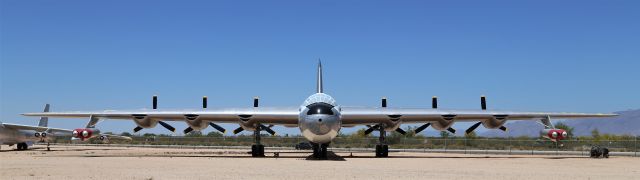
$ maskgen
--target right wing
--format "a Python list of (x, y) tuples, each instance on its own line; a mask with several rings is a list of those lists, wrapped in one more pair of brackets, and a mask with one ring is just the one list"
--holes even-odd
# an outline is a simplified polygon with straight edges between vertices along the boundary
[(201, 120), (205, 121), (223, 123), (240, 123), (244, 120), (250, 120), (257, 123), (278, 125), (291, 126), (295, 126), (298, 124), (299, 108), (272, 108), (260, 107), (258, 108), (222, 108), (216, 109), (212, 108), (199, 110), (147, 110), (123, 111), (105, 110), (107, 111), (69, 112), (49, 112), (27, 113), (21, 115), (28, 116), (71, 118), (94, 118), (105, 119), (132, 120), (138, 117), (145, 117), (153, 120), (170, 121), (186, 121), (188, 117), (197, 117)]

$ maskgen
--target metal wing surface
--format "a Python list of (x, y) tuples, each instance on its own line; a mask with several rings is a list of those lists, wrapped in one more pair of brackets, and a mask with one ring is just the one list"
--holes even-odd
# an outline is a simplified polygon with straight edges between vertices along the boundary
[(445, 118), (452, 118), (456, 121), (475, 121), (491, 119), (497, 117), (505, 117), (509, 120), (538, 120), (549, 117), (562, 119), (571, 118), (584, 118), (607, 117), (616, 116), (616, 114), (589, 113), (543, 112), (523, 112), (511, 111), (489, 110), (451, 110), (424, 108), (377, 108), (355, 107), (342, 107), (341, 116), (342, 114), (342, 122), (344, 126), (363, 125), (387, 122), (391, 119), (398, 118), (403, 123), (423, 123), (440, 121)]
[(6, 123), (2, 123), (3, 126), (7, 128), (18, 130), (31, 130), (41, 132), (47, 132), (60, 134), (62, 133), (66, 133), (71, 134), (73, 130), (66, 129), (54, 128), (38, 126), (34, 126), (17, 124)]
[(143, 115), (151, 119), (166, 121), (185, 121), (187, 116), (197, 115), (201, 120), (222, 123), (236, 123), (240, 122), (242, 118), (250, 117), (251, 120), (265, 124), (283, 125), (290, 126), (297, 125), (299, 112), (298, 108), (274, 108), (261, 107), (257, 108), (212, 108), (197, 110), (148, 110), (118, 111), (114, 110), (98, 111), (57, 112), (49, 112), (27, 113), (22, 115), (29, 116), (51, 117), (66, 118), (89, 118), (91, 117), (103, 119), (132, 120), (135, 116), (139, 116)]

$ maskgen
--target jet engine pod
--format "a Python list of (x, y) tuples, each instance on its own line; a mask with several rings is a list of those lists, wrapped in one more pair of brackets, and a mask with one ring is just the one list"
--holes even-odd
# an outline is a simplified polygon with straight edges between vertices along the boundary
[(560, 140), (568, 138), (568, 134), (565, 130), (561, 129), (544, 129), (543, 132), (547, 137), (548, 138), (554, 140)]

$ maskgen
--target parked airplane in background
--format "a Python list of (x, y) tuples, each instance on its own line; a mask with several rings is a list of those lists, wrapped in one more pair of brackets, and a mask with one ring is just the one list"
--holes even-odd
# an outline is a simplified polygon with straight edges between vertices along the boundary
[[(385, 143), (385, 132), (395, 131), (404, 134), (404, 130), (400, 128), (402, 124), (424, 124), (415, 130), (417, 134), (430, 126), (437, 130), (442, 131), (457, 132), (451, 126), (456, 122), (477, 122), (466, 130), (466, 134), (472, 132), (480, 125), (490, 129), (508, 130), (503, 125), (509, 120), (539, 120), (548, 127), (553, 127), (549, 121), (553, 118), (570, 118), (603, 117), (616, 116), (614, 114), (558, 113), (501, 111), (487, 110), (485, 97), (481, 98), (482, 110), (451, 110), (437, 109), (437, 97), (432, 98), (432, 108), (399, 108), (387, 107), (387, 99), (383, 98), (380, 107), (353, 107), (339, 106), (334, 99), (323, 91), (322, 66), (319, 62), (317, 72), (317, 92), (306, 99), (300, 107), (280, 108), (259, 107), (258, 98), (254, 98), (253, 108), (225, 108), (207, 109), (207, 98), (203, 97), (203, 109), (189, 110), (157, 110), (157, 95), (153, 99), (153, 110), (77, 112), (61, 112), (27, 113), (22, 115), (29, 116), (78, 118), (87, 118), (96, 122), (100, 119), (114, 119), (133, 120), (138, 126), (133, 130), (136, 132), (144, 128), (152, 128), (159, 124), (172, 131), (176, 131), (173, 127), (162, 121), (184, 121), (190, 126), (183, 131), (187, 133), (194, 130), (201, 130), (211, 126), (224, 133), (225, 129), (214, 123), (232, 123), (237, 124), (241, 126), (232, 132), (236, 134), (244, 130), (254, 131), (255, 143), (252, 147), (252, 156), (257, 157), (264, 156), (264, 147), (260, 141), (260, 131), (266, 131), (271, 134), (276, 133), (270, 128), (274, 125), (281, 125), (287, 127), (298, 127), (304, 137), (313, 144), (313, 156), (317, 158), (326, 158), (328, 146), (337, 135), (341, 128), (365, 125), (369, 127), (366, 131), (367, 135), (375, 130), (379, 132), (379, 142), (376, 146), (376, 157), (388, 157), (388, 147)], [(558, 129), (548, 129), (550, 139), (558, 140), (566, 137), (565, 131)]]
[[(42, 117), (39, 122), (38, 126), (20, 125), (21, 124), (0, 123), (0, 144), (12, 145), (17, 144), (17, 150), (25, 150), (36, 142), (47, 142), (47, 150), (50, 150), (49, 146), (49, 142), (53, 140), (54, 138), (64, 136), (70, 136), (74, 139), (85, 141), (92, 138), (98, 138), (106, 143), (110, 139), (131, 140), (130, 137), (121, 136), (105, 134), (100, 134), (100, 132), (95, 126), (79, 129), (71, 130), (67, 129), (53, 128), (48, 127), (48, 117)], [(48, 112), (50, 107), (48, 103), (45, 107), (44, 112)]]

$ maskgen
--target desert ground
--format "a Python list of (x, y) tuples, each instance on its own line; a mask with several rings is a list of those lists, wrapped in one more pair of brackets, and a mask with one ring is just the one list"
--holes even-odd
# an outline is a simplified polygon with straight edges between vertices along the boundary
[[(358, 153), (340, 152), (333, 154), (329, 160), (311, 160), (309, 151), (281, 150), (267, 150), (267, 158), (252, 158), (246, 149), (183, 149), (71, 146), (52, 146), (51, 152), (38, 145), (26, 151), (14, 151), (12, 147), (2, 145), (0, 152), (0, 179), (564, 179), (638, 179), (640, 175), (640, 157), (612, 157), (608, 159), (593, 159), (581, 156), (523, 155), (480, 155), (425, 153), (391, 152), (389, 158), (374, 158), (372, 153)], [(274, 152), (278, 152), (280, 157), (274, 157)]]

